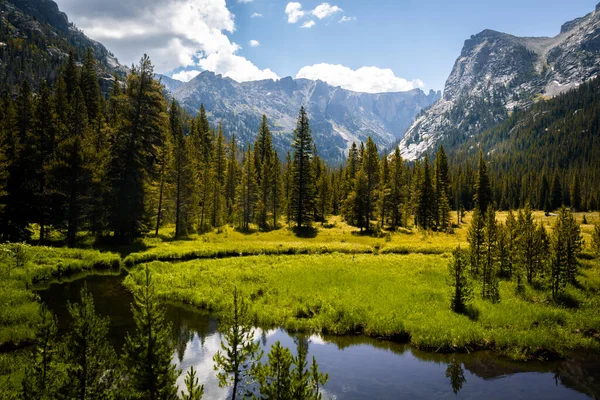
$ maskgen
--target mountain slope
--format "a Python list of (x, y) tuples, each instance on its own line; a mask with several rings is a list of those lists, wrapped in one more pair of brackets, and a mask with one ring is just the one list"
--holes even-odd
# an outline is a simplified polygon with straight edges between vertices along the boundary
[(560, 34), (553, 38), (523, 38), (489, 30), (485, 30), (467, 40), (446, 83), (443, 98), (415, 120), (400, 143), (401, 152), (406, 159), (415, 159), (444, 141), (453, 144), (457, 144), (506, 119), (514, 108), (523, 108), (542, 98), (550, 98), (574, 88), (600, 72), (600, 3), (594, 12), (563, 25)]
[(116, 58), (101, 44), (87, 37), (72, 24), (64, 13), (60, 11), (56, 3), (50, 0), (9, 0), (0, 2), (0, 84), (11, 87), (25, 79), (29, 80), (35, 87), (43, 80), (53, 82), (68, 56), (69, 51), (73, 51), (77, 60), (82, 60), (88, 47), (91, 47), (98, 62), (100, 82), (104, 89), (109, 87), (115, 73), (121, 76), (127, 72), (127, 68), (119, 64)]
[(281, 155), (289, 148), (299, 109), (303, 105), (308, 111), (313, 136), (321, 157), (330, 162), (339, 162), (345, 159), (345, 153), (353, 141), (364, 141), (370, 135), (381, 149), (391, 146), (410, 125), (417, 114), (440, 98), (440, 93), (431, 92), (427, 95), (418, 89), (406, 92), (373, 94), (359, 93), (328, 85), (324, 82), (301, 79), (284, 78), (278, 81), (266, 80), (240, 83), (213, 73), (205, 71), (173, 92), (174, 97), (190, 112), (195, 113), (203, 103), (213, 122), (222, 121), (226, 132), (234, 133), (244, 143), (254, 140), (263, 113), (269, 118), (274, 135), (274, 144)]

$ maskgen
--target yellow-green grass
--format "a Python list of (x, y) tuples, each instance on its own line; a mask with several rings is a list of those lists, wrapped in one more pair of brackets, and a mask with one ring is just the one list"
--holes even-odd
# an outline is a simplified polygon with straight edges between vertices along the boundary
[[(598, 349), (600, 343), (595, 335), (600, 331), (600, 269), (596, 261), (588, 261), (580, 277), (583, 289), (568, 288), (568, 296), (580, 306), (574, 309), (560, 308), (552, 303), (548, 292), (529, 289), (521, 296), (515, 295), (515, 283), (500, 282), (501, 302), (496, 305), (479, 299), (479, 286), (475, 286), (472, 316), (459, 315), (450, 310), (450, 290), (447, 283), (449, 254), (435, 255), (416, 254), (404, 255), (388, 254), (384, 255), (362, 254), (354, 255), (334, 253), (315, 255), (278, 256), (257, 256), (231, 259), (199, 260), (177, 263), (154, 262), (150, 264), (160, 296), (165, 300), (178, 301), (220, 313), (229, 310), (234, 286), (242, 291), (249, 304), (256, 323), (261, 326), (280, 326), (288, 329), (337, 334), (360, 334), (397, 340), (408, 340), (417, 348), (435, 351), (467, 351), (484, 348), (494, 349), (515, 358), (548, 357), (560, 355), (577, 348)], [(133, 278), (127, 277), (124, 284), (131, 289), (135, 285)]]
[(224, 228), (219, 232), (215, 231), (199, 235), (194, 233), (183, 240), (172, 241), (163, 239), (172, 236), (172, 227), (163, 228), (159, 237), (148, 236), (142, 240), (144, 250), (129, 254), (124, 260), (125, 265), (131, 266), (137, 264), (156, 260), (161, 261), (187, 260), (201, 258), (218, 258), (257, 255), (281, 255), (339, 253), (353, 254), (376, 253), (396, 253), (405, 254), (412, 253), (439, 254), (449, 251), (461, 243), (466, 244), (466, 229), (463, 225), (453, 236), (442, 233), (422, 232), (416, 229), (397, 232), (385, 232), (374, 235), (361, 234), (357, 229), (348, 225), (339, 217), (332, 217), (324, 227), (315, 224), (314, 234), (309, 237), (298, 237), (293, 230), (286, 226), (269, 232), (242, 233), (229, 226)]
[(23, 245), (25, 250), (25, 266), (13, 269), (14, 262), (10, 257), (6, 257), (13, 245), (1, 245), (0, 252), (3, 256), (0, 262), (0, 348), (8, 348), (17, 347), (28, 343), (33, 337), (39, 314), (39, 306), (35, 294), (31, 291), (32, 285), (39, 285), (54, 280), (89, 273), (93, 271), (106, 271), (119, 270), (121, 261), (119, 255), (111, 253), (102, 253), (96, 250), (88, 250), (31, 246)]

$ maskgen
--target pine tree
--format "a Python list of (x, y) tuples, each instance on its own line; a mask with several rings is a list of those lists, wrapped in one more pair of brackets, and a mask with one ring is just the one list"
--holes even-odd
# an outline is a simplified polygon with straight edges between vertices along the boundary
[(330, 212), (331, 197), (330, 186), (330, 181), (327, 169), (325, 164), (321, 159), (317, 159), (321, 165), (320, 165), (319, 169), (322, 171), (319, 175), (316, 186), (317, 191), (316, 200), (317, 198), (316, 211), (316, 220), (320, 221), (322, 226), (326, 222), (326, 217)]
[(450, 182), (448, 160), (443, 146), (440, 146), (435, 161), (435, 185), (437, 209), (436, 212), (436, 222), (441, 231), (446, 231), (450, 228)]
[(213, 178), (212, 203), (213, 208), (212, 213), (212, 226), (220, 229), (225, 222), (224, 214), (225, 202), (226, 169), (226, 156), (224, 138), (222, 124), (219, 124), (218, 129), (217, 138), (214, 149), (214, 155), (212, 159), (212, 174)]
[(31, 179), (32, 168), (28, 157), (31, 151), (30, 137), (32, 128), (32, 116), (33, 110), (31, 89), (26, 79), (21, 85), (15, 103), (7, 93), (3, 100), (2, 130), (3, 142), (4, 174), (6, 179), (4, 183), (4, 195), (2, 199), (3, 208), (0, 217), (1, 224), (0, 235), (3, 240), (12, 241), (25, 241), (31, 236), (30, 224), (31, 220), (31, 210), (35, 210), (33, 190)]
[(128, 241), (142, 233), (149, 225), (149, 216), (146, 211), (148, 182), (155, 180), (157, 172), (155, 163), (166, 132), (167, 120), (166, 107), (160, 83), (154, 80), (153, 67), (149, 58), (145, 54), (139, 64), (128, 77), (126, 93), (122, 103), (121, 120), (112, 145), (108, 176), (110, 180), (110, 199), (109, 204), (110, 226), (118, 240)]
[(582, 249), (583, 243), (579, 226), (570, 212), (563, 206), (559, 213), (554, 230), (552, 239), (551, 262), (551, 285), (553, 298), (556, 299), (562, 292), (567, 284), (572, 284), (576, 282), (576, 277), (579, 266), (579, 262), (577, 258)]
[(286, 219), (287, 225), (291, 224), (293, 217), (293, 193), (294, 177), (295, 177), (293, 164), (290, 152), (287, 152), (286, 159), (286, 163), (284, 167), (283, 185)]
[(422, 180), (418, 191), (417, 220), (419, 227), (426, 230), (434, 227), (435, 217), (436, 213), (435, 206), (435, 194), (432, 179), (431, 170), (427, 154), (425, 156), (423, 163), (423, 171)]
[(471, 274), (476, 277), (482, 272), (485, 254), (484, 241), (485, 243), (485, 220), (478, 208), (476, 208), (473, 212), (470, 226), (468, 232), (468, 240), (470, 248), (469, 257), (469, 261), (471, 269)]
[(270, 196), (271, 211), (273, 222), (273, 229), (277, 229), (278, 225), (279, 212), (281, 208), (282, 186), (282, 169), (280, 161), (278, 155), (274, 151), (272, 159), (272, 168), (271, 166), (272, 178), (270, 192), (269, 196)]
[(124, 350), (126, 372), (132, 392), (130, 396), (134, 399), (162, 400), (175, 399), (177, 395), (176, 380), (179, 372), (171, 362), (171, 357), (174, 351), (174, 345), (171, 339), (171, 326), (165, 322), (165, 310), (159, 306), (156, 292), (149, 267), (145, 266), (144, 270), (134, 275), (136, 286), (132, 308), (136, 329), (135, 333), (127, 335)]
[(69, 246), (75, 246), (77, 234), (82, 228), (89, 199), (89, 193), (92, 177), (90, 160), (93, 150), (84, 99), (79, 87), (75, 87), (71, 102), (68, 109), (68, 123), (65, 129), (58, 137), (56, 156), (52, 166), (52, 178), (54, 189), (58, 195), (58, 208), (55, 214), (60, 210), (64, 210), (64, 214), (59, 222), (66, 225), (67, 232), (66, 239)]
[(518, 242), (519, 226), (512, 210), (509, 210), (506, 220), (505, 225), (506, 238), (507, 256), (507, 261), (506, 277), (510, 279), (512, 278), (513, 271), (515, 267)]
[(254, 167), (254, 160), (253, 153), (249, 146), (242, 161), (243, 165), (241, 178), (237, 190), (237, 198), (236, 203), (238, 208), (239, 222), (241, 229), (245, 231), (249, 231), (258, 196), (258, 187), (256, 181), (256, 173)]
[(486, 213), (485, 218), (484, 239), (483, 246), (484, 255), (482, 273), (482, 298), (494, 302), (499, 302), (499, 292), (497, 276), (498, 254), (498, 231), (494, 208), (490, 205)]
[(533, 218), (532, 211), (528, 204), (527, 204), (525, 208), (519, 212), (518, 223), (519, 234), (517, 246), (518, 262), (519, 266), (518, 271), (518, 283), (520, 282), (522, 273), (524, 271), (526, 275), (527, 283), (532, 284), (537, 272), (536, 267), (536, 254), (539, 249), (535, 246), (539, 244), (537, 240), (538, 236), (536, 233), (537, 226)]
[(367, 231), (371, 230), (371, 222), (375, 213), (375, 209), (379, 185), (379, 160), (377, 148), (371, 137), (368, 137), (365, 148), (364, 154), (361, 165), (362, 172), (366, 180), (365, 203), (365, 209), (364, 213), (365, 223), (365, 227)]
[(553, 181), (552, 189), (551, 194), (551, 209), (556, 210), (560, 208), (563, 204), (563, 196), (561, 184), (559, 178), (558, 173), (555, 173)]
[(472, 289), (467, 274), (467, 261), (464, 253), (458, 246), (453, 252), (453, 259), (449, 265), (449, 270), (452, 289), (451, 309), (457, 313), (464, 313), (472, 295)]
[(204, 394), (204, 385), (200, 385), (197, 377), (196, 376), (196, 371), (193, 366), (192, 366), (186, 375), (184, 383), (186, 387), (186, 391), (181, 390), (181, 400), (201, 400)]
[(475, 191), (474, 203), (481, 213), (485, 213), (492, 201), (492, 194), (490, 182), (489, 177), (487, 171), (487, 165), (483, 155), (483, 151), (480, 151), (480, 154), (478, 168), (478, 174), (477, 181), (475, 187), (476, 193)]
[(35, 341), (35, 345), (31, 356), (31, 360), (26, 367), (23, 381), (21, 394), (23, 399), (33, 399), (37, 400), (50, 399), (58, 397), (58, 391), (63, 380), (62, 371), (57, 366), (57, 359), (60, 347), (57, 337), (58, 333), (58, 328), (56, 319), (43, 304), (40, 308), (40, 321), (36, 330)]
[(85, 102), (87, 114), (87, 119), (93, 131), (100, 133), (100, 91), (96, 69), (96, 61), (92, 49), (88, 47), (81, 71), (80, 82), (81, 91)]
[(292, 210), (297, 228), (310, 227), (313, 218), (314, 208), (314, 171), (312, 170), (313, 144), (308, 118), (304, 107), (301, 107), (294, 135), (293, 147), (294, 151), (292, 195)]
[[(176, 142), (177, 120), (177, 105), (173, 99), (169, 113), (169, 120), (170, 134), (165, 135), (165, 139), (159, 151), (159, 155), (157, 160), (158, 168), (158, 200), (156, 222), (155, 235), (159, 236), (159, 230), (162, 224), (164, 217), (164, 208), (167, 188), (171, 180), (170, 177), (172, 170), (172, 158), (175, 152), (174, 143), (179, 144)], [(177, 223), (176, 226), (176, 237), (177, 233)]]
[(210, 195), (213, 189), (212, 181), (213, 177), (211, 165), (212, 165), (213, 147), (213, 133), (209, 123), (204, 105), (202, 103), (196, 122), (196, 133), (193, 138), (197, 156), (198, 185), (199, 213), (199, 217), (198, 226), (201, 231), (205, 231), (209, 229), (209, 210), (212, 210), (211, 203), (212, 199)]
[(235, 400), (240, 390), (240, 384), (247, 378), (247, 374), (253, 369), (262, 356), (259, 343), (254, 341), (254, 331), (247, 306), (242, 297), (238, 295), (236, 287), (233, 294), (233, 309), (231, 314), (227, 314), (221, 323), (220, 330), (222, 332), (224, 340), (221, 341), (221, 350), (217, 351), (213, 358), (214, 362), (214, 368), (216, 372), (220, 387), (232, 386), (232, 400)]
[(404, 215), (403, 211), (406, 200), (406, 180), (403, 160), (401, 156), (399, 148), (397, 146), (392, 160), (390, 205), (392, 212), (391, 210), (392, 229), (395, 229), (401, 226), (404, 226)]
[(30, 157), (32, 160), (33, 176), (32, 178), (36, 181), (34, 190), (36, 210), (36, 220), (40, 227), (40, 243), (44, 243), (46, 236), (47, 224), (50, 219), (50, 215), (52, 210), (50, 205), (51, 201), (50, 196), (51, 188), (49, 184), (51, 163), (55, 152), (56, 128), (56, 119), (50, 89), (44, 81), (41, 86), (39, 96), (35, 104), (35, 108), (31, 140), (32, 146)]
[(68, 398), (83, 400), (109, 399), (113, 397), (117, 380), (116, 369), (117, 365), (115, 352), (108, 342), (109, 319), (96, 314), (93, 298), (85, 285), (81, 292), (81, 302), (67, 305), (70, 314), (73, 320), (70, 330), (64, 341), (64, 358), (67, 365), (66, 375), (70, 378), (65, 382), (67, 386), (60, 391), (68, 394)]
[(274, 184), (274, 161), (273, 163), (274, 152), (272, 144), (272, 136), (268, 124), (267, 117), (263, 115), (261, 124), (255, 144), (254, 152), (255, 164), (255, 169), (257, 177), (257, 183), (259, 187), (259, 196), (257, 204), (257, 214), (259, 227), (264, 230), (268, 228), (267, 217), (268, 211), (272, 208), (271, 201), (272, 187)]
[(230, 220), (233, 216), (236, 203), (236, 190), (241, 173), (237, 157), (237, 144), (234, 132), (233, 132), (228, 149), (228, 155), (225, 193), (227, 213)]

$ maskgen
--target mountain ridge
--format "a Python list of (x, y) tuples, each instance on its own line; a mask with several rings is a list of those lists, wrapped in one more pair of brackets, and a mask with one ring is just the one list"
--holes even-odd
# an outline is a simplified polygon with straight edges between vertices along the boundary
[(353, 142), (365, 141), (368, 136), (372, 137), (381, 150), (388, 148), (398, 140), (415, 117), (441, 97), (441, 92), (430, 91), (428, 95), (419, 89), (403, 92), (363, 93), (332, 86), (321, 80), (297, 79), (286, 77), (276, 80), (269, 79), (256, 81), (240, 82), (210, 71), (204, 71), (172, 92), (173, 96), (190, 112), (195, 113), (203, 103), (213, 122), (221, 121), (226, 132), (234, 132), (243, 143), (253, 141), (263, 113), (269, 118), (274, 135), (274, 144), (282, 156), (290, 145), (299, 108), (305, 105), (310, 119), (314, 138), (321, 156), (329, 162), (342, 162), (348, 149)]
[(491, 30), (485, 30), (467, 39), (446, 83), (442, 99), (415, 120), (399, 144), (403, 157), (414, 160), (443, 142), (459, 143), (505, 120), (514, 108), (523, 109), (544, 98), (551, 98), (577, 87), (590, 78), (600, 73), (600, 3), (595, 10), (582, 17), (564, 23), (559, 34), (553, 37), (520, 37)]

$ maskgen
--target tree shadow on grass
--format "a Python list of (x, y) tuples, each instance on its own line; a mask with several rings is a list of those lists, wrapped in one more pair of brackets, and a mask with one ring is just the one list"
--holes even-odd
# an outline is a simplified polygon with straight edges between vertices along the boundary
[(130, 242), (125, 242), (118, 240), (111, 236), (97, 238), (94, 243), (94, 248), (100, 251), (107, 251), (119, 253), (121, 257), (125, 257), (131, 254), (143, 251), (149, 248), (141, 239), (135, 239)]
[(467, 305), (463, 311), (458, 313), (466, 316), (472, 321), (478, 321), (480, 315), (480, 311), (472, 305)]
[(293, 233), (298, 237), (303, 238), (314, 238), (316, 237), (318, 233), (318, 229), (314, 227), (296, 227), (292, 228)]

